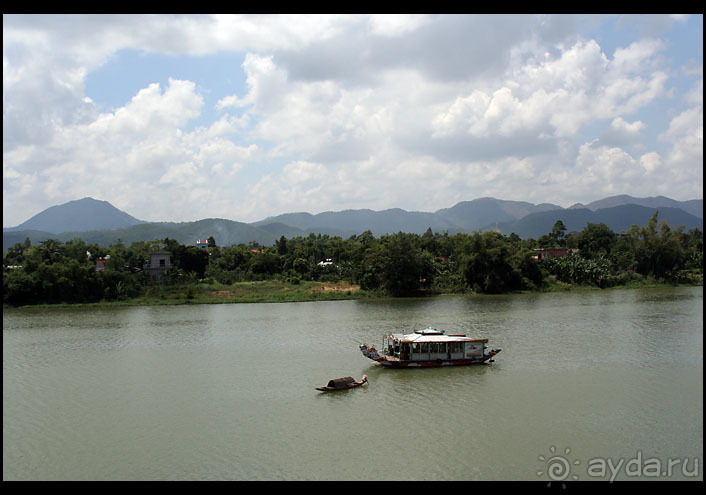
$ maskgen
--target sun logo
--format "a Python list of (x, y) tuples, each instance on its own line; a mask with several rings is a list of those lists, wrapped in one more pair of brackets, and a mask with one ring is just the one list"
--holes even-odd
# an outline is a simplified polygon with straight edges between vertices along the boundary
[[(580, 460), (577, 460), (572, 463), (565, 457), (571, 452), (571, 448), (566, 448), (564, 452), (564, 456), (560, 455), (556, 455), (556, 450), (554, 446), (550, 446), (551, 457), (545, 458), (542, 454), (537, 458), (546, 464), (546, 472), (549, 478), (553, 481), (562, 481), (562, 488), (567, 488), (563, 481), (570, 477), (573, 480), (577, 480), (578, 476), (574, 474), (571, 474), (571, 466), (580, 464)], [(542, 476), (545, 471), (540, 469), (537, 473), (538, 476)], [(552, 481), (550, 481), (547, 486), (551, 486)]]

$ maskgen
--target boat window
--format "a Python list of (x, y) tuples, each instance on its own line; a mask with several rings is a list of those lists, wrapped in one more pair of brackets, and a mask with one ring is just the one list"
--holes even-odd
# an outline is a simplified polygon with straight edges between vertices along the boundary
[(438, 353), (442, 353), (446, 352), (446, 344), (444, 343), (435, 343), (432, 352)]

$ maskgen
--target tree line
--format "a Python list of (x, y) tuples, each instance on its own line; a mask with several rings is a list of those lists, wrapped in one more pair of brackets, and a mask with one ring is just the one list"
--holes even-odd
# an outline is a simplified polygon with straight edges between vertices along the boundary
[[(318, 234), (288, 238), (282, 237), (269, 247), (254, 243), (220, 247), (212, 236), (207, 248), (183, 245), (172, 239), (137, 242), (126, 248), (121, 242), (105, 247), (75, 239), (64, 243), (51, 239), (32, 246), (29, 239), (3, 252), (3, 302), (10, 304), (30, 304), (44, 302), (94, 302), (104, 300), (124, 300), (144, 294), (154, 283), (144, 271), (151, 250), (160, 249), (171, 251), (172, 267), (159, 282), (163, 284), (219, 283), (225, 285), (247, 281), (280, 280), (294, 284), (307, 280), (330, 282), (345, 281), (360, 285), (361, 289), (397, 297), (413, 295), (447, 293), (498, 293), (540, 290), (559, 283), (594, 286), (603, 288), (647, 280), (665, 283), (703, 283), (703, 232), (697, 228), (684, 232), (682, 227), (672, 228), (655, 213), (646, 225), (616, 234), (604, 224), (589, 224), (581, 231), (569, 232), (559, 219), (550, 232), (536, 239), (522, 239), (514, 233), (507, 236), (492, 231), (467, 234), (434, 233), (430, 228), (424, 234), (398, 233), (376, 237), (369, 231), (346, 239)], [(537, 248), (565, 247), (570, 254), (559, 258), (537, 259)], [(104, 265), (96, 271), (97, 259)]]

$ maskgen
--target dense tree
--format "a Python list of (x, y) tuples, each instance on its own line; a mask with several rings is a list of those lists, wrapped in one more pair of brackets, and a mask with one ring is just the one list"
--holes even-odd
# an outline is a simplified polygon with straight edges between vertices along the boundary
[(658, 211), (653, 216), (644, 227), (640, 228), (633, 227), (629, 234), (636, 239), (635, 258), (637, 272), (644, 275), (651, 275), (657, 278), (663, 278), (679, 268), (684, 258), (684, 253), (680, 241), (682, 227), (672, 230), (665, 221), (657, 222)]
[(521, 273), (512, 266), (511, 245), (502, 235), (494, 232), (481, 233), (477, 232), (469, 236), (459, 237), (459, 246), (456, 255), (458, 259), (462, 275), (468, 288), (476, 292), (497, 293), (512, 290), (517, 290), (521, 288)]
[(685, 255), (685, 268), (691, 270), (703, 271), (703, 232), (697, 228), (691, 228), (689, 232), (681, 236), (681, 242)]
[(281, 236), (279, 240), (275, 242), (275, 246), (279, 255), (283, 256), (287, 254), (287, 240), (285, 236)]
[(431, 282), (432, 270), (432, 260), (429, 253), (420, 249), (416, 242), (418, 235), (399, 232), (401, 233), (385, 236), (381, 239), (379, 248), (376, 253), (377, 257), (374, 263), (379, 273), (381, 287), (393, 296), (401, 296), (413, 294), (417, 291), (427, 286)]
[(550, 236), (554, 241), (556, 245), (561, 247), (565, 246), (565, 240), (567, 228), (566, 227), (562, 220), (557, 220), (554, 225), (551, 232)]
[[(429, 229), (422, 234), (397, 233), (376, 238), (370, 231), (345, 239), (319, 234), (289, 238), (282, 237), (269, 247), (251, 244), (217, 247), (214, 238), (207, 249), (183, 245), (172, 239), (135, 242), (129, 248), (120, 243), (105, 247), (75, 239), (63, 244), (53, 238), (32, 246), (28, 238), (3, 252), (3, 302), (15, 304), (28, 304), (42, 302), (83, 302), (124, 299), (137, 296), (153, 283), (141, 269), (153, 250), (165, 249), (171, 252), (173, 269), (168, 270), (163, 284), (194, 283), (204, 279), (224, 284), (245, 281), (275, 279), (294, 281), (305, 280), (334, 281), (344, 280), (361, 285), (362, 289), (400, 296), (424, 293), (464, 292), (498, 293), (521, 290), (536, 290), (555, 280), (566, 283), (606, 287), (642, 278), (702, 284), (703, 264), (703, 234), (699, 228), (686, 233), (659, 220), (657, 211), (646, 225), (615, 234), (605, 224), (588, 224), (582, 231), (567, 233), (563, 222), (557, 221), (550, 232), (537, 239), (522, 239), (515, 234), (507, 236), (494, 232), (449, 235), (436, 233)], [(561, 258), (537, 261), (536, 247), (555, 247), (562, 244), (579, 251)], [(96, 270), (97, 259), (104, 260), (104, 268)]]
[(611, 252), (616, 242), (617, 236), (608, 226), (603, 223), (595, 224), (589, 222), (582, 232), (578, 233), (576, 237), (576, 247), (588, 256), (607, 255)]

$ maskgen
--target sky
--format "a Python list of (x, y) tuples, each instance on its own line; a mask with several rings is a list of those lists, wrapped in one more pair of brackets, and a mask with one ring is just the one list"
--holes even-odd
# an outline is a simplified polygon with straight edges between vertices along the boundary
[(155, 15), (3, 15), (3, 227), (14, 227), (49, 207), (86, 197), (105, 201), (141, 220), (183, 222), (215, 217), (250, 223), (283, 213), (400, 208), (410, 211), (433, 211), (482, 197), (570, 206), (620, 194), (642, 197), (662, 195), (679, 200), (703, 199), (703, 15)]

